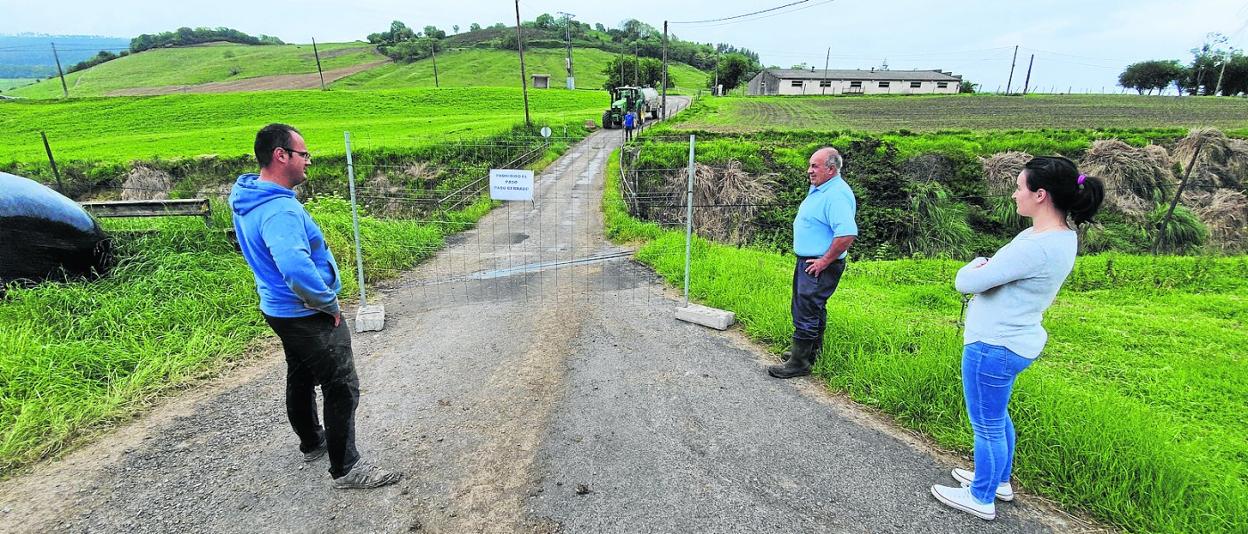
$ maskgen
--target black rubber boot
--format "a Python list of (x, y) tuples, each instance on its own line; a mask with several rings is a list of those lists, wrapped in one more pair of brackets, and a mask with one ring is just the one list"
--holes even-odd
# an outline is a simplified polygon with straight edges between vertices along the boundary
[(768, 372), (771, 376), (784, 379), (809, 375), (818, 355), (815, 350), (817, 344), (816, 340), (804, 340), (794, 338), (793, 343), (793, 354), (783, 365), (768, 366)]
[[(791, 357), (795, 349), (791, 344), (790, 348), (789, 348), (782, 352), (780, 356), (781, 360), (787, 362)], [(822, 335), (817, 341), (815, 348), (815, 359), (817, 359), (822, 352), (823, 344), (823, 340)]]

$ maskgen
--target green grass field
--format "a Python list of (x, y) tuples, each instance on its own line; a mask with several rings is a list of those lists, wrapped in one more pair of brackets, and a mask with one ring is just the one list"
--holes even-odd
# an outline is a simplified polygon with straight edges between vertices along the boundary
[(35, 83), (39, 79), (15, 78), (0, 78), (0, 91), (8, 95), (9, 90), (15, 88)]
[[(437, 60), (439, 84), (443, 87), (492, 86), (520, 87), (518, 54), (512, 51), (483, 49), (467, 49), (439, 54)], [(411, 87), (434, 87), (433, 60), (422, 60), (409, 64), (389, 64), (347, 77), (334, 83), (334, 88), (369, 89), (381, 89)], [(577, 89), (600, 90), (606, 79), (603, 70), (616, 55), (599, 49), (585, 48), (572, 50)], [(562, 90), (566, 85), (565, 49), (534, 48), (525, 51), (526, 71), (529, 75), (541, 73), (550, 75), (550, 90)], [(693, 93), (706, 86), (707, 74), (684, 64), (671, 64), (668, 70), (675, 84), (675, 91)]]
[(827, 131), (850, 130), (863, 132), (977, 130), (1146, 128), (1177, 127), (1215, 127), (1226, 130), (1248, 129), (1248, 99), (1234, 98), (1174, 97), (1126, 95), (1033, 95), (1025, 97), (977, 95), (947, 96), (795, 97), (738, 97), (704, 98), (696, 106), (673, 123), (677, 129), (735, 133), (766, 131)]
[[(1011, 407), (1020, 438), (1015, 474), (1024, 489), (1053, 498), (1064, 506), (1083, 510), (1132, 532), (1236, 532), (1248, 515), (1248, 397), (1248, 258), (1105, 256), (1083, 257), (1044, 321), (1051, 338), (1043, 356), (1019, 380)], [(856, 401), (885, 411), (900, 424), (931, 436), (937, 443), (969, 454), (973, 441), (962, 403), (959, 364), (962, 345), (957, 323), (961, 302), (951, 283), (959, 262), (941, 260), (853, 261), (829, 305), (829, 330), (816, 372), (832, 389), (846, 392)], [(788, 304), (792, 259), (780, 254), (696, 241), (692, 251), (691, 296), (708, 305), (734, 311), (748, 334), (780, 351), (792, 333)], [(608, 235), (617, 240), (645, 242), (637, 255), (677, 287), (683, 284), (684, 236), (629, 217), (618, 189), (618, 154), (610, 162), (604, 208)]]
[[(259, 46), (222, 43), (187, 47), (155, 49), (113, 60), (91, 68), (65, 75), (71, 97), (107, 96), (112, 91), (132, 88), (189, 85), (283, 74), (316, 73), (317, 67), (311, 44), (295, 45)], [(317, 43), (324, 71), (360, 64), (388, 60), (368, 44), (356, 42), (352, 43)], [(5, 94), (30, 98), (61, 98), (62, 90), (59, 79), (52, 78)]]
[[(286, 122), (301, 129), (313, 154), (344, 154), (343, 130), (351, 130), (357, 148), (408, 147), (454, 138), (492, 135), (524, 123), (524, 107), (520, 88), (451, 88), (372, 91), (304, 91), (73, 99), (69, 101), (36, 100), (0, 102), (0, 129), (6, 132), (7, 142), (0, 146), (0, 166), (10, 163), (47, 163), (39, 132), (45, 130), (58, 161), (86, 161), (125, 162), (138, 159), (190, 157), (209, 154), (232, 156), (250, 154), (256, 130), (270, 122)], [(606, 102), (605, 92), (577, 91), (535, 91), (530, 94), (530, 106), (534, 124), (555, 126), (599, 118)]]

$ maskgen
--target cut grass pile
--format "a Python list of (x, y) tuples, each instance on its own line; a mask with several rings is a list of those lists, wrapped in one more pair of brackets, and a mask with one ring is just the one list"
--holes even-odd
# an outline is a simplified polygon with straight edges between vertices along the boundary
[[(442, 87), (466, 87), (471, 86), (520, 87), (519, 55), (514, 51), (479, 49), (448, 51), (437, 56), (438, 82)], [(356, 89), (382, 89), (416, 87), (434, 87), (433, 60), (428, 59), (406, 64), (387, 64), (339, 80), (333, 84), (333, 88)], [(572, 56), (577, 89), (601, 91), (606, 78), (602, 71), (618, 55), (594, 48), (574, 48)], [(532, 48), (525, 51), (526, 74), (549, 74), (550, 89), (531, 90), (531, 94), (543, 91), (561, 91), (566, 87), (565, 49)], [(706, 88), (707, 74), (686, 64), (674, 63), (669, 66), (669, 75), (676, 86), (668, 91), (691, 94)], [(600, 96), (605, 110), (608, 97), (603, 91)]]
[[(393, 90), (363, 92), (282, 91), (258, 93), (177, 95), (86, 99), (63, 101), (0, 101), (0, 130), (5, 131), (7, 143), (0, 144), (0, 168), (22, 164), (46, 167), (47, 162), (39, 132), (45, 130), (58, 162), (83, 161), (123, 162), (155, 158), (182, 158), (212, 154), (227, 157), (250, 155), (256, 131), (269, 122), (285, 122), (300, 129), (314, 155), (344, 154), (343, 131), (351, 130), (356, 148), (406, 148), (446, 142), (448, 138), (481, 137), (507, 131), (524, 120), (524, 105), (520, 88), (448, 88)], [(605, 93), (585, 91), (533, 91), (529, 98), (534, 126), (577, 124), (600, 117)]]
[[(70, 97), (90, 97), (105, 96), (113, 91), (133, 88), (190, 85), (287, 74), (316, 73), (317, 67), (312, 45), (308, 44), (270, 45), (247, 45), (227, 43), (215, 43), (195, 46), (153, 49), (113, 60), (82, 71), (67, 74), (65, 78)], [(323, 69), (329, 70), (388, 60), (367, 43), (354, 42), (350, 43), (317, 43)], [(5, 94), (30, 98), (62, 98), (62, 87), (59, 78), (50, 78)]]
[[(1231, 532), (1241, 528), (1248, 513), (1248, 422), (1242, 415), (1248, 412), (1248, 258), (1105, 256), (1083, 257), (1044, 321), (1051, 339), (1039, 361), (1020, 377), (1011, 405), (1019, 436), (1015, 474), (1022, 487), (1134, 532)], [(961, 340), (957, 322), (961, 302), (951, 283), (960, 262), (934, 260), (852, 262), (829, 306), (829, 329), (816, 373), (832, 388), (891, 415), (899, 424), (924, 432), (942, 445), (970, 454), (973, 440), (961, 397), (960, 366)], [(734, 311), (748, 334), (779, 351), (793, 332), (788, 313), (792, 266), (790, 256), (715, 244), (698, 239), (693, 248), (691, 296), (708, 305)], [(608, 235), (618, 240), (646, 242), (637, 255), (676, 287), (683, 284), (683, 235), (629, 217), (618, 189), (618, 158), (610, 160), (604, 209)]]
[(1233, 98), (1177, 97), (1125, 95), (1032, 95), (1025, 97), (981, 95), (951, 95), (944, 96), (798, 97), (738, 97), (704, 98), (688, 113), (676, 118), (679, 129), (737, 133), (764, 131), (827, 131), (850, 130), (866, 132), (974, 130), (1152, 128), (1176, 128), (1215, 127), (1242, 138), (1248, 126), (1248, 100)]

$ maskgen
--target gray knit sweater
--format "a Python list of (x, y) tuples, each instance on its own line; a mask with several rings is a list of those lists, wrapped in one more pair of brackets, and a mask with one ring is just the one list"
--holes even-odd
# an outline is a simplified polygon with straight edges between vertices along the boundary
[(955, 279), (955, 287), (959, 292), (976, 294), (967, 309), (964, 343), (981, 342), (1005, 347), (1021, 356), (1034, 359), (1039, 356), (1047, 340), (1047, 333), (1041, 325), (1042, 313), (1051, 305), (1062, 284), (1073, 268), (1077, 250), (1077, 234), (1072, 229), (1037, 233), (1028, 227), (989, 259), (978, 257), (959, 270)]

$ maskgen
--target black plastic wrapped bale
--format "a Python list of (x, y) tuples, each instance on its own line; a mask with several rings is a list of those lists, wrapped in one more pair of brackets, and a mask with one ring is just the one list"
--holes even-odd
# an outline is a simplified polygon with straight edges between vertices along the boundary
[(72, 200), (33, 180), (0, 172), (0, 282), (59, 280), (82, 277), (94, 278), (105, 273), (111, 261), (111, 242), (96, 220)]

